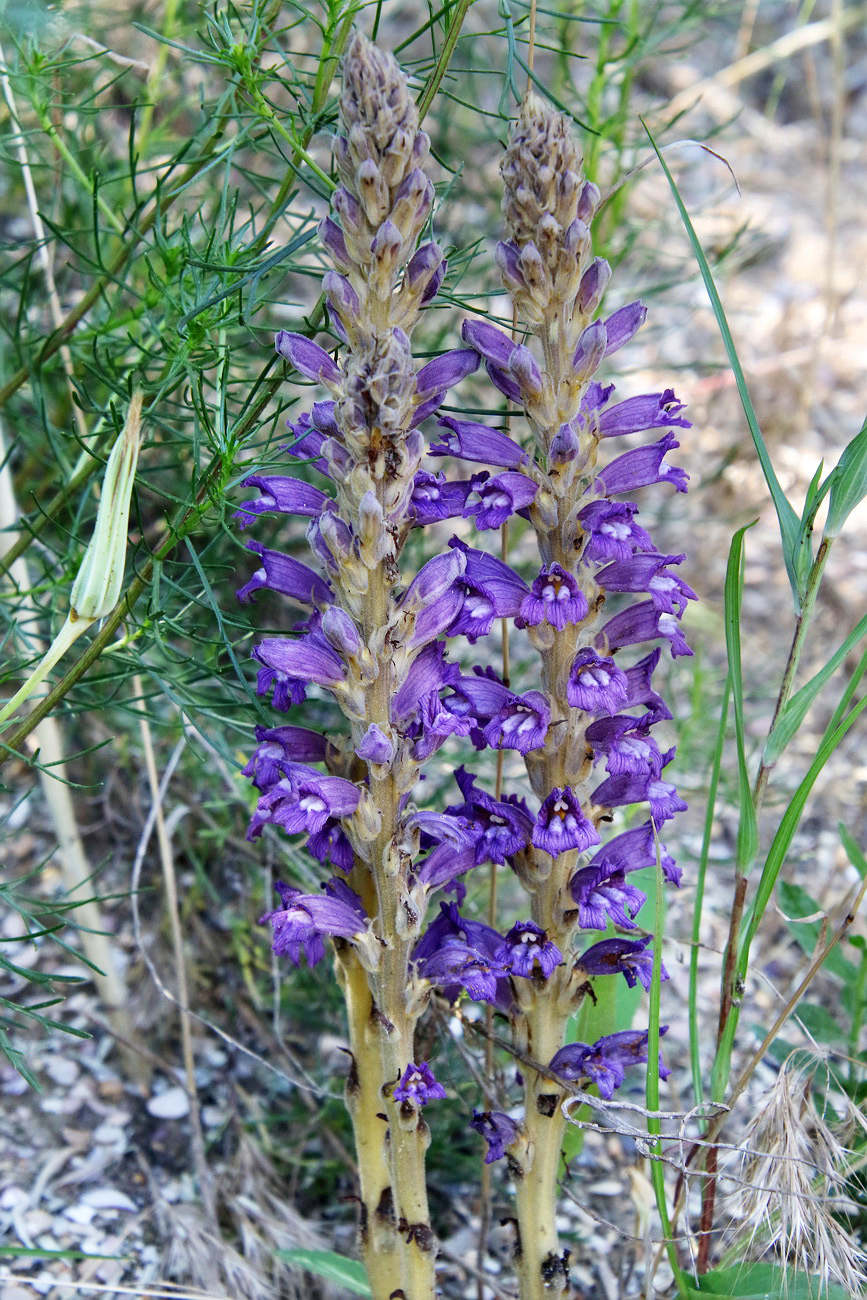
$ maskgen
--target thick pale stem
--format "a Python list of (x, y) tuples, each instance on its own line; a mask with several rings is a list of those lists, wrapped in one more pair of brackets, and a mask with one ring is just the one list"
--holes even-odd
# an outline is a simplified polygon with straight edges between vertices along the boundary
[(519, 1236), (515, 1264), (519, 1279), (521, 1300), (555, 1300), (568, 1294), (569, 1288), (567, 1265), (560, 1248), (556, 1224), (558, 1169), (565, 1127), (559, 1104), (563, 1094), (549, 1081), (537, 1075), (528, 1087), (525, 1121), (531, 1151), (530, 1166), (516, 1182), (516, 1206)]

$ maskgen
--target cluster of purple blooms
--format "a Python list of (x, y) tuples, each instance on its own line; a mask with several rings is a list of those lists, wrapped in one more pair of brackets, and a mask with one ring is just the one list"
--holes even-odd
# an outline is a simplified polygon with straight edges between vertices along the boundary
[[(237, 513), (244, 528), (266, 513), (307, 519), (307, 539), (318, 568), (250, 540), (259, 565), (238, 594), (245, 601), (267, 587), (306, 611), (287, 636), (267, 638), (255, 647), (259, 690), (284, 714), (304, 701), (311, 686), (330, 692), (354, 727), (350, 744), (292, 725), (257, 728), (258, 747), (244, 770), (260, 792), (247, 837), (272, 824), (304, 840), (312, 856), (335, 873), (318, 895), (279, 884), (281, 907), (270, 914), (274, 950), (294, 963), (321, 961), (326, 936), (357, 945), (372, 970), (381, 944), (380, 917), (367, 914), (354, 883), (372, 867), (364, 859), (373, 783), (396, 769), (414, 772), (446, 743), (512, 751), (526, 759), (535, 801), (486, 791), (462, 765), (453, 772), (461, 800), (439, 812), (415, 806), (412, 784), (403, 790), (395, 840), (403, 856), (402, 897), (417, 929), (408, 970), (416, 990), (437, 987), (452, 1002), (465, 995), (510, 1017), (559, 970), (578, 988), (601, 976), (622, 974), (630, 986), (650, 987), (654, 956), (636, 918), (646, 898), (630, 876), (658, 862), (673, 885), (681, 874), (657, 835), (660, 827), (686, 806), (664, 774), (675, 753), (658, 745), (654, 729), (672, 716), (651, 681), (665, 645), (673, 656), (691, 654), (680, 626), (694, 593), (676, 571), (685, 556), (659, 553), (638, 521), (634, 492), (656, 483), (684, 493), (687, 476), (665, 459), (678, 445), (672, 429), (689, 427), (671, 390), (612, 402), (613, 387), (592, 379), (602, 360), (630, 340), (644, 320), (644, 306), (634, 302), (583, 329), (571, 355), (572, 374), (581, 391), (579, 410), (534, 454), (502, 430), (444, 415), (426, 443), (421, 426), (437, 414), (449, 391), (483, 364), (494, 387), (531, 416), (544, 396), (546, 379), (530, 349), (484, 319), (465, 322), (464, 346), (425, 364), (400, 400), (401, 455), (417, 467), (387, 516), (397, 555), (410, 530), (461, 519), (484, 534), (517, 515), (537, 528), (544, 562), (526, 577), (483, 548), (454, 535), (398, 595), (376, 656), (351, 593), (365, 547), (365, 508), (373, 521), (377, 504), (362, 496), (358, 517), (343, 517), (337, 484), (351, 481), (360, 456), (348, 431), (366, 392), (319, 344), (281, 330), (275, 347), (296, 371), (332, 394), (290, 423), (290, 453), (313, 466), (321, 485), (290, 475), (250, 475), (245, 484), (255, 493)], [(561, 931), (613, 932), (572, 953), (532, 920), (520, 920), (505, 933), (462, 915), (463, 875), (484, 863), (509, 864), (523, 879), (570, 854)], [(463, 666), (464, 649), (488, 637), (502, 619), (526, 634), (541, 653), (568, 643), (573, 648), (557, 690), (516, 689), (488, 665)], [(623, 1083), (625, 1067), (648, 1059), (648, 1033), (631, 1030), (563, 1047), (544, 1067), (565, 1083), (595, 1085), (606, 1099)], [(355, 343), (364, 325), (344, 237), (359, 221), (353, 195), (341, 186), (321, 234), (335, 265), (325, 284), (332, 324), (340, 339)], [(430, 242), (415, 250), (404, 275), (420, 309), (434, 298), (446, 271), (440, 249)], [(585, 766), (572, 782), (541, 789), (539, 756), (568, 733)], [(391, 1095), (417, 1108), (446, 1094), (426, 1062), (408, 1062)], [(519, 1140), (519, 1124), (504, 1113), (483, 1111), (471, 1123), (489, 1141), (488, 1161), (501, 1157)], [(387, 662), (391, 677), (389, 717), (365, 726), (365, 689)], [(497, 259), (507, 283), (529, 285), (527, 244), (505, 241)], [(607, 264), (596, 258), (583, 273), (577, 298), (594, 310), (608, 279)], [(647, 812), (640, 824), (602, 843), (600, 828), (616, 811), (637, 805)], [(596, 465), (597, 449), (616, 439), (657, 431), (662, 435)], [(381, 373), (406, 364), (410, 339), (395, 325)], [(461, 477), (419, 464), (424, 456), (485, 467)], [(455, 895), (421, 931), (429, 897), (441, 889)], [(587, 182), (578, 205), (589, 221), (599, 193)], [(621, 650), (644, 645), (643, 658), (624, 664)]]

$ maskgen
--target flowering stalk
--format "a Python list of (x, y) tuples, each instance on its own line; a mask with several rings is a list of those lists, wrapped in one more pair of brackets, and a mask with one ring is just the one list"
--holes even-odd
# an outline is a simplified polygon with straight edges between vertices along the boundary
[[(362, 1244), (372, 1290), (377, 1300), (398, 1292), (409, 1300), (430, 1300), (434, 1293), (434, 1238), (429, 1223), (424, 1164), (429, 1135), (421, 1107), (444, 1092), (425, 1063), (415, 1062), (414, 1034), (431, 982), (415, 980), (409, 967), (430, 892), (473, 863), (454, 854), (426, 869), (415, 864), (423, 823), (408, 798), (428, 753), (419, 719), (419, 699), (434, 693), (449, 672), (440, 637), (464, 599), (453, 585), (466, 563), (459, 553), (434, 559), (407, 583), (399, 562), (408, 532), (435, 514), (436, 478), (419, 471), (425, 443), (416, 426), (439, 407), (448, 388), (479, 365), (475, 351), (463, 348), (415, 369), (409, 337), (423, 307), (436, 295), (446, 269), (438, 244), (415, 245), (432, 209), (433, 187), (424, 170), (429, 144), (397, 63), (356, 32), (347, 48), (335, 160), (341, 182), (319, 231), (333, 267), (322, 281), (332, 326), (345, 345), (341, 367), (314, 341), (281, 330), (276, 349), (302, 375), (323, 385), (332, 395), (291, 426), (298, 455), (315, 458), (325, 489), (285, 476), (248, 478), (260, 494), (238, 513), (245, 524), (261, 512), (275, 511), (308, 518), (307, 537), (322, 572), (252, 541), (261, 564), (239, 596), (267, 586), (314, 610), (291, 637), (268, 639), (255, 648), (261, 693), (273, 687), (275, 707), (286, 710), (313, 684), (329, 690), (350, 726), (348, 740), (335, 742), (293, 726), (258, 730), (259, 748), (246, 769), (262, 792), (248, 834), (255, 837), (268, 822), (308, 836), (307, 847), (321, 863), (346, 874), (329, 881), (321, 897), (279, 885), (283, 906), (271, 915), (275, 952), (313, 963), (324, 954), (323, 935), (335, 938), (339, 981), (346, 997), (353, 1062), (346, 1090), (359, 1161)], [(460, 830), (440, 816), (440, 833), (460, 840)]]
[[(635, 520), (636, 504), (619, 499), (650, 483), (664, 481), (684, 492), (686, 476), (663, 459), (677, 445), (670, 428), (687, 425), (671, 390), (611, 404), (612, 390), (593, 379), (603, 359), (627, 342), (645, 319), (644, 305), (633, 302), (603, 321), (594, 320), (610, 276), (608, 263), (592, 256), (589, 225), (601, 199), (597, 187), (581, 178), (581, 159), (565, 119), (551, 111), (531, 92), (525, 99), (502, 164), (508, 239), (496, 250), (500, 272), (537, 351), (479, 319), (465, 323), (464, 339), (478, 351), (496, 388), (524, 410), (535, 445), (532, 455), (499, 431), (447, 418), (440, 452), (503, 469), (478, 492), (477, 527), (497, 527), (516, 511), (531, 521), (543, 564), (532, 586), (484, 552), (468, 552), (467, 572), (485, 582), (496, 613), (512, 615), (540, 655), (542, 691), (514, 696), (512, 715), (484, 728), (483, 743), (520, 750), (541, 807), (509, 859), (532, 900), (532, 919), (506, 937), (523, 954), (510, 1015), (516, 1047), (561, 1078), (595, 1086), (605, 1098), (623, 1081), (625, 1065), (648, 1059), (647, 1032), (625, 1030), (591, 1044), (564, 1044), (566, 1027), (597, 976), (622, 972), (630, 985), (650, 983), (653, 958), (635, 920), (646, 896), (627, 880), (631, 871), (655, 864), (660, 851), (666, 876), (677, 883), (677, 869), (657, 839), (657, 827), (686, 806), (661, 775), (675, 753), (660, 751), (651, 728), (672, 715), (651, 685), (659, 648), (627, 668), (620, 665), (622, 647), (667, 639), (673, 655), (691, 654), (678, 625), (692, 591), (671, 569), (685, 557), (660, 554)], [(568, 1252), (561, 1252), (556, 1231), (557, 1183), (564, 1132), (563, 1090), (543, 1071), (525, 1071), (523, 1123), (499, 1113), (478, 1115), (473, 1123), (491, 1144), (488, 1159), (506, 1153), (515, 1184), (518, 1239), (516, 1254), (522, 1300), (568, 1294)], [(648, 804), (651, 819), (596, 849), (615, 808)], [(661, 440), (623, 453), (599, 468), (599, 451), (606, 438), (667, 429)], [(573, 955), (577, 930), (605, 930), (611, 922), (619, 932)], [(608, 600), (617, 593), (642, 593), (648, 598), (608, 616)]]

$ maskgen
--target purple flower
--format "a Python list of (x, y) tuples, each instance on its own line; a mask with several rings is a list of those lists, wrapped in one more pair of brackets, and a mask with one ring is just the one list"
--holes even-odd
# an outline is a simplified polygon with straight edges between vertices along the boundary
[(389, 764), (394, 756), (394, 747), (392, 742), (382, 729), (372, 722), (368, 727), (362, 740), (355, 750), (356, 754), (365, 761), (377, 764)]
[[(659, 774), (652, 770), (638, 773), (627, 771), (609, 777), (593, 793), (592, 798), (595, 805), (605, 807), (617, 807), (645, 801), (649, 803), (654, 822), (658, 825), (674, 817), (677, 812), (686, 810), (687, 804), (678, 796), (674, 786), (660, 779)], [(670, 751), (662, 760), (670, 761), (674, 751)]]
[(328, 744), (324, 736), (304, 728), (290, 726), (271, 728), (257, 726), (254, 732), (259, 745), (242, 771), (261, 790), (268, 788), (285, 775), (287, 765), (291, 762), (316, 762), (325, 760)]
[(447, 888), (453, 884), (458, 877), (476, 866), (474, 841), (458, 846), (448, 841), (443, 841), (416, 868), (414, 874), (416, 882), (429, 894), (438, 888)]
[[(613, 838), (596, 853), (588, 865), (592, 868), (599, 868), (603, 866), (612, 873), (618, 870), (629, 872), (649, 867), (655, 867), (657, 862), (657, 839), (653, 822), (648, 820), (642, 825)], [(659, 842), (660, 862), (666, 879), (676, 886), (680, 884), (681, 872), (663, 844)]]
[(258, 514), (274, 511), (280, 513), (314, 517), (321, 515), (323, 511), (336, 508), (333, 499), (319, 489), (294, 478), (279, 475), (271, 476), (252, 475), (243, 480), (243, 486), (258, 488), (260, 493), (258, 498), (244, 503), (234, 516), (243, 528), (253, 523)]
[(307, 378), (329, 385), (339, 383), (341, 376), (338, 366), (327, 352), (305, 336), (282, 330), (275, 335), (275, 348), (292, 366)]
[(346, 668), (341, 659), (317, 632), (297, 639), (271, 638), (254, 647), (252, 655), (262, 666), (258, 675), (257, 692), (264, 695), (274, 683), (274, 707), (283, 711), (288, 708), (289, 704), (304, 701), (304, 684), (312, 683), (332, 687), (340, 684), (346, 676)]
[(671, 388), (661, 393), (648, 394), (625, 400), (607, 408), (600, 416), (598, 428), (601, 438), (629, 434), (654, 428), (678, 426), (687, 428), (691, 427), (690, 422), (680, 417), (679, 413), (685, 406), (678, 402)]
[(508, 693), (509, 697), (491, 718), (481, 731), (488, 745), (496, 749), (513, 749), (525, 754), (544, 745), (550, 720), (550, 705), (545, 694), (531, 690), (523, 695)]
[(485, 1157), (485, 1163), (489, 1164), (505, 1156), (507, 1148), (513, 1145), (519, 1137), (521, 1132), (520, 1126), (505, 1113), (485, 1111), (481, 1112), (474, 1110), (470, 1126), (486, 1140), (488, 1148)]
[(670, 720), (673, 716), (662, 698), (652, 689), (652, 675), (658, 664), (661, 656), (661, 650), (657, 648), (641, 660), (625, 670), (627, 685), (627, 697), (622, 707), (644, 706), (649, 710), (643, 720), (645, 724), (650, 725), (659, 721)]
[(571, 788), (555, 788), (542, 804), (532, 831), (532, 843), (554, 857), (572, 850), (584, 851), (591, 846), (600, 842), (600, 836), (594, 825), (584, 814)]
[(413, 757), (419, 761), (424, 761), (437, 751), (449, 736), (467, 736), (476, 726), (476, 719), (471, 716), (460, 716), (450, 711), (445, 707), (436, 691), (432, 691), (421, 698), (418, 707), (418, 721), (421, 733), (413, 748)]
[(451, 417), (443, 417), (437, 422), (449, 431), (440, 444), (431, 444), (429, 454), (437, 456), (452, 456), (470, 461), (474, 461), (516, 470), (529, 461), (528, 455), (509, 436), (482, 424), (458, 420)]
[(475, 826), (475, 861), (477, 866), (487, 862), (502, 864), (508, 858), (526, 847), (533, 827), (533, 821), (524, 801), (517, 796), (511, 795), (499, 801), (475, 786), (476, 779), (462, 766), (455, 770), (455, 777), (465, 801), (462, 805), (449, 806), (447, 812), (459, 817), (464, 817)]
[(607, 342), (605, 356), (610, 355), (631, 340), (634, 335), (644, 322), (647, 310), (643, 303), (636, 301), (621, 308), (606, 319), (605, 324)]
[(420, 1108), (432, 1100), (446, 1098), (445, 1088), (436, 1079), (426, 1060), (417, 1064), (410, 1062), (392, 1093), (394, 1100), (412, 1104)]
[(676, 615), (661, 613), (653, 601), (647, 601), (624, 609), (605, 624), (596, 638), (596, 645), (614, 651), (623, 646), (664, 638), (669, 641), (672, 658), (684, 655), (692, 656), (693, 652), (686, 641)]
[(615, 776), (626, 774), (659, 778), (663, 767), (674, 757), (674, 749), (663, 755), (655, 742), (648, 734), (650, 723), (647, 718), (637, 719), (628, 715), (616, 715), (598, 719), (585, 730), (585, 738), (597, 754), (606, 755), (606, 767), (609, 774)]
[(513, 975), (531, 979), (537, 973), (545, 979), (549, 978), (555, 968), (564, 962), (562, 953), (548, 937), (546, 931), (531, 921), (517, 922), (506, 935), (502, 945), (495, 954), (495, 958)]
[(479, 358), (473, 349), (457, 349), (445, 353), (423, 366), (416, 375), (416, 391), (418, 398), (422, 400), (436, 394), (442, 398), (449, 389), (478, 368)]
[(403, 683), (392, 698), (391, 709), (392, 721), (397, 724), (403, 723), (417, 713), (421, 699), (444, 686), (454, 683), (460, 676), (460, 670), (456, 664), (445, 663), (445, 643), (440, 641), (426, 647), (414, 658)]
[(463, 987), (473, 1000), (491, 1002), (506, 1008), (512, 1003), (507, 972), (494, 956), (502, 944), (502, 936), (490, 926), (462, 918), (455, 903), (442, 903), (439, 915), (428, 927), (413, 952), (419, 976), (443, 987), (447, 997), (455, 1001)]
[(696, 593), (682, 580), (666, 571), (668, 565), (682, 563), (684, 555), (664, 555), (651, 553), (631, 556), (627, 559), (615, 561), (596, 575), (597, 582), (607, 591), (636, 592), (646, 592), (650, 594), (655, 608), (661, 612), (679, 616), (683, 614), (688, 601), (697, 599)]
[(518, 614), (521, 602), (528, 589), (526, 584), (507, 564), (486, 552), (472, 549), (454, 536), (448, 544), (466, 556), (466, 568), (456, 585), (464, 592), (464, 600), (460, 610), (448, 630), (449, 636), (464, 635), (473, 645), (479, 637), (487, 635), (498, 618), (514, 617)]
[[(633, 988), (640, 981), (645, 990), (649, 990), (652, 981), (653, 955), (648, 946), (652, 941), (652, 936), (647, 936), (643, 939), (634, 941), (621, 938), (608, 938), (594, 945), (582, 954), (575, 964), (590, 976), (622, 973), (629, 987)], [(666, 981), (669, 977), (663, 964), (661, 968), (661, 980)]]
[(299, 890), (278, 882), (275, 886), (284, 906), (263, 916), (260, 921), (270, 921), (273, 933), (272, 949), (278, 955), (287, 957), (298, 966), (303, 952), (309, 965), (313, 966), (324, 957), (323, 935), (337, 936), (349, 939), (357, 938), (366, 932), (368, 919), (359, 897), (343, 881), (331, 880), (322, 895), (305, 895)]
[(687, 492), (688, 475), (680, 468), (667, 465), (664, 461), (665, 455), (680, 445), (672, 433), (668, 433), (658, 442), (629, 451), (611, 461), (598, 475), (596, 489), (609, 496), (633, 491), (637, 488), (660, 482), (670, 483), (678, 492)]
[(520, 607), (520, 617), (515, 626), (527, 625), (533, 627), (545, 621), (559, 631), (571, 624), (580, 624), (588, 614), (588, 602), (575, 579), (556, 562), (542, 567), (538, 577), (534, 580), (530, 593), (524, 597)]
[(605, 325), (600, 321), (595, 321), (585, 329), (579, 339), (573, 358), (573, 368), (577, 381), (582, 382), (589, 378), (595, 373), (606, 354), (607, 346), (607, 337)]
[(482, 475), (476, 476), (463, 513), (466, 518), (474, 516), (477, 529), (481, 531), (500, 528), (506, 520), (532, 503), (538, 493), (538, 485), (521, 473), (507, 471), (492, 478), (485, 479)]
[(597, 866), (590, 865), (579, 870), (572, 878), (569, 885), (571, 895), (578, 908), (581, 929), (606, 929), (609, 918), (615, 925), (628, 929), (635, 929), (634, 920), (646, 900), (646, 894), (626, 882), (624, 870), (611, 863), (604, 862)]
[[(610, 1101), (616, 1088), (621, 1086), (625, 1078), (625, 1068), (631, 1065), (646, 1063), (648, 1048), (648, 1031), (627, 1030), (602, 1037), (591, 1046), (581, 1043), (569, 1044), (557, 1052), (549, 1064), (549, 1068), (564, 1079), (577, 1082), (586, 1082), (597, 1086), (601, 1097)], [(659, 1070), (661, 1079), (667, 1078), (670, 1071), (664, 1067), (660, 1053)], [(660, 1026), (660, 1036), (667, 1032), (669, 1026)]]
[(469, 319), (464, 321), (461, 332), (464, 340), (487, 361), (503, 368), (507, 368), (513, 351), (516, 345), (513, 339), (506, 333), (487, 321), (476, 319)]
[(578, 520), (584, 530), (590, 534), (582, 553), (582, 561), (603, 562), (613, 560), (626, 560), (636, 551), (653, 550), (653, 543), (648, 533), (632, 521), (637, 508), (633, 503), (598, 500), (592, 502), (579, 513)]
[(355, 862), (354, 851), (338, 819), (329, 817), (321, 829), (310, 834), (306, 846), (309, 852), (323, 865), (330, 864), (342, 871), (348, 873), (353, 869)]
[(597, 712), (614, 713), (624, 704), (627, 687), (626, 676), (610, 657), (601, 656), (589, 646), (578, 652), (571, 668), (567, 685), (567, 700), (571, 706), (587, 712)]
[(443, 471), (436, 474), (421, 470), (414, 475), (414, 483), (408, 515), (417, 527), (449, 518), (463, 515), (469, 493), (474, 488), (475, 480), (448, 481)]
[(339, 777), (325, 776), (305, 764), (287, 763), (284, 768), (285, 775), (260, 797), (246, 836), (252, 840), (260, 835), (265, 824), (281, 825), (290, 834), (320, 831), (329, 819), (350, 816), (357, 807), (361, 793), (353, 783)]

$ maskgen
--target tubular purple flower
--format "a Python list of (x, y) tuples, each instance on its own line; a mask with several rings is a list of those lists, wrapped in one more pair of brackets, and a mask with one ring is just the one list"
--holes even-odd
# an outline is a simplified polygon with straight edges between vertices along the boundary
[(577, 300), (577, 305), (581, 312), (591, 315), (598, 309), (612, 274), (610, 264), (604, 259), (596, 257), (582, 275)]
[(460, 421), (451, 417), (442, 417), (437, 424), (449, 430), (441, 443), (430, 445), (429, 454), (436, 456), (448, 456), (514, 469), (519, 468), (530, 460), (528, 455), (508, 436), (485, 425), (466, 421)]
[(324, 895), (307, 895), (280, 882), (276, 886), (284, 906), (265, 915), (261, 920), (271, 922), (273, 934), (272, 948), (277, 955), (286, 956), (297, 966), (303, 953), (312, 967), (324, 956), (323, 935), (355, 939), (366, 933), (368, 918), (357, 895), (342, 881), (331, 881)]
[(481, 1112), (474, 1110), (470, 1126), (484, 1138), (487, 1144), (485, 1163), (489, 1164), (505, 1156), (509, 1147), (515, 1145), (521, 1134), (521, 1127), (505, 1113), (488, 1111)]
[(418, 701), (418, 723), (421, 734), (415, 742), (412, 752), (415, 759), (420, 762), (426, 761), (451, 736), (463, 737), (469, 734), (476, 726), (476, 719), (470, 716), (459, 716), (444, 708), (437, 691), (432, 691)]
[(282, 330), (275, 335), (275, 347), (277, 352), (305, 377), (329, 385), (338, 384), (341, 378), (340, 369), (327, 352), (305, 336)]
[(689, 600), (697, 600), (696, 593), (684, 582), (666, 571), (668, 565), (681, 563), (686, 556), (651, 553), (633, 556), (626, 560), (613, 562), (595, 576), (597, 581), (607, 591), (636, 592), (646, 592), (651, 595), (655, 607), (661, 612), (678, 615), (683, 613)]
[(309, 852), (323, 865), (331, 865), (342, 871), (349, 873), (355, 865), (354, 851), (338, 820), (330, 817), (320, 830), (310, 834), (306, 846)]
[(503, 943), (494, 956), (512, 975), (530, 979), (537, 975), (547, 980), (555, 968), (563, 963), (563, 957), (558, 947), (548, 937), (547, 932), (532, 921), (517, 922), (506, 935)]
[(645, 801), (649, 803), (654, 822), (659, 825), (675, 816), (677, 812), (686, 810), (688, 805), (679, 797), (674, 786), (661, 780), (658, 775), (646, 772), (640, 773), (625, 772), (608, 778), (594, 791), (592, 797), (594, 804), (600, 807), (617, 807)]
[(606, 353), (607, 337), (605, 325), (601, 322), (597, 321), (587, 327), (581, 335), (573, 357), (573, 369), (576, 382), (584, 382), (595, 373)]
[(342, 229), (329, 215), (319, 222), (318, 231), (319, 237), (331, 258), (340, 271), (351, 271), (355, 265), (349, 254)]
[(656, 428), (677, 426), (687, 428), (691, 427), (690, 421), (680, 417), (679, 412), (684, 409), (684, 404), (678, 402), (671, 388), (661, 393), (649, 394), (627, 399), (605, 409), (599, 417), (598, 428), (600, 436), (604, 438), (629, 434)]
[(589, 712), (614, 713), (625, 704), (627, 689), (626, 675), (610, 657), (600, 655), (588, 646), (578, 652), (570, 670), (567, 686), (567, 700), (571, 706)]
[(508, 368), (516, 344), (510, 336), (489, 322), (478, 319), (469, 319), (464, 321), (461, 332), (463, 339), (484, 359), (502, 368)]
[(246, 542), (246, 548), (261, 557), (262, 564), (236, 593), (241, 602), (249, 601), (257, 590), (267, 588), (288, 596), (306, 605), (330, 604), (334, 597), (330, 586), (311, 568), (290, 556), (278, 551), (271, 550), (255, 540)]
[(497, 749), (514, 749), (523, 754), (542, 747), (545, 743), (551, 714), (549, 700), (541, 692), (531, 691), (523, 695), (509, 694), (509, 698), (491, 717), (482, 730), (483, 737), (491, 747)]
[(660, 482), (668, 483), (678, 492), (687, 492), (688, 475), (680, 468), (667, 465), (664, 460), (665, 456), (680, 445), (671, 432), (658, 442), (631, 450), (609, 462), (598, 475), (596, 489), (607, 495), (615, 495)]
[(257, 487), (261, 495), (256, 499), (244, 503), (234, 516), (239, 520), (242, 528), (249, 526), (259, 514), (272, 511), (280, 513), (313, 517), (320, 516), (323, 512), (335, 509), (335, 504), (332, 498), (316, 487), (286, 476), (265, 476), (253, 475), (243, 480), (244, 487)]
[(509, 370), (518, 383), (525, 402), (530, 399), (540, 396), (544, 386), (541, 371), (530, 349), (523, 345), (515, 345), (509, 360)]
[[(591, 1046), (581, 1043), (569, 1044), (556, 1053), (548, 1067), (562, 1078), (571, 1081), (586, 1081), (597, 1086), (601, 1097), (610, 1101), (614, 1092), (625, 1081), (625, 1069), (630, 1065), (647, 1063), (648, 1031), (627, 1030), (600, 1038)], [(660, 1053), (659, 1064), (660, 1077), (664, 1079), (670, 1072), (663, 1064)], [(660, 1036), (667, 1032), (669, 1026), (660, 1026)]]
[(420, 700), (428, 694), (454, 682), (460, 677), (460, 670), (457, 665), (445, 662), (445, 642), (437, 642), (424, 648), (415, 658), (409, 669), (405, 680), (392, 698), (391, 710), (392, 722), (403, 723), (417, 712)]
[(520, 607), (520, 616), (516, 621), (516, 626), (520, 627), (525, 625), (533, 627), (546, 622), (559, 631), (571, 624), (580, 624), (588, 615), (588, 604), (586, 598), (573, 577), (556, 562), (543, 567), (532, 585), (530, 593), (524, 597)]
[(329, 645), (343, 657), (352, 658), (358, 655), (362, 648), (361, 637), (352, 619), (339, 607), (332, 605), (322, 614), (321, 625), (322, 633)]
[(408, 1065), (392, 1094), (395, 1100), (411, 1104), (419, 1108), (425, 1105), (432, 1100), (445, 1098), (447, 1094), (444, 1087), (436, 1080), (427, 1062), (423, 1061), (416, 1065), (413, 1061)]
[[(578, 959), (576, 965), (589, 976), (622, 973), (628, 986), (633, 989), (639, 981), (645, 990), (649, 990), (652, 981), (653, 953), (648, 949), (653, 936), (648, 936), (638, 941), (616, 938), (605, 939), (585, 951)], [(661, 968), (661, 980), (666, 981), (669, 977), (663, 964)]]
[(457, 578), (465, 571), (467, 562), (465, 553), (454, 548), (427, 561), (418, 572), (406, 592), (401, 602), (401, 610), (410, 613), (418, 612), (445, 594), (454, 584)]
[(260, 835), (265, 824), (281, 825), (288, 834), (313, 833), (322, 830), (328, 819), (349, 816), (357, 809), (361, 793), (356, 786), (342, 778), (326, 776), (303, 764), (290, 763), (285, 766), (285, 776), (262, 795), (258, 802), (246, 837), (252, 840)]
[(626, 882), (625, 871), (614, 864), (604, 862), (598, 866), (588, 866), (580, 869), (572, 878), (569, 885), (571, 895), (578, 909), (578, 923), (582, 929), (606, 929), (609, 920), (618, 926), (628, 929), (635, 929), (634, 919), (646, 901), (646, 894)]
[(604, 562), (614, 560), (627, 560), (634, 552), (653, 551), (653, 542), (648, 533), (633, 521), (634, 514), (638, 513), (637, 506), (629, 502), (614, 502), (602, 499), (594, 501), (582, 509), (578, 516), (578, 522), (589, 535), (581, 557), (584, 562)]
[(614, 616), (601, 630), (596, 640), (596, 644), (614, 651), (623, 646), (664, 638), (668, 640), (672, 657), (692, 656), (693, 652), (686, 641), (676, 616), (666, 613), (661, 613), (653, 601), (647, 601), (627, 608)]
[(585, 816), (571, 788), (555, 788), (542, 804), (532, 832), (532, 844), (554, 857), (573, 850), (583, 851), (600, 842), (600, 836), (592, 822)]
[(615, 715), (596, 720), (585, 730), (585, 738), (598, 757), (604, 755), (606, 759), (606, 769), (610, 775), (630, 774), (659, 777), (662, 769), (674, 756), (674, 749), (663, 755), (655, 741), (648, 734), (650, 722), (630, 716)]
[(423, 399), (435, 394), (442, 394), (473, 372), (478, 368), (479, 360), (478, 355), (471, 349), (457, 349), (443, 354), (428, 363), (420, 369), (416, 376), (416, 392), (419, 399)]
[(346, 668), (341, 659), (326, 642), (314, 634), (297, 639), (279, 638), (270, 638), (255, 646), (252, 653), (254, 658), (265, 667), (283, 675), (287, 679), (329, 687), (338, 686), (346, 677)]
[(418, 471), (415, 475), (409, 510), (409, 515), (414, 525), (421, 526), (449, 518), (463, 515), (468, 495), (475, 485), (475, 480), (448, 481), (444, 473), (432, 474), (426, 471)]
[(638, 300), (621, 308), (606, 319), (605, 324), (607, 343), (605, 355), (610, 355), (629, 342), (644, 322), (647, 312), (645, 305)]
[(498, 801), (475, 785), (476, 779), (461, 765), (454, 774), (464, 799), (464, 804), (448, 806), (446, 812), (467, 819), (475, 829), (475, 861), (477, 866), (487, 861), (500, 864), (526, 846), (533, 828), (533, 821), (524, 801), (514, 794)]
[(621, 870), (628, 872), (648, 867), (655, 867), (657, 862), (657, 842), (659, 846), (660, 860), (665, 878), (677, 887), (682, 874), (663, 843), (657, 840), (653, 821), (647, 821), (642, 825), (613, 838), (600, 849), (591, 860), (589, 866), (595, 868), (604, 866), (612, 871)]
[(291, 762), (313, 762), (324, 761), (329, 747), (325, 737), (316, 732), (301, 727), (287, 726), (271, 728), (256, 726), (255, 737), (259, 743), (251, 758), (242, 770), (242, 774), (251, 779), (258, 789), (264, 790), (286, 775), (286, 767)]
[(538, 485), (521, 473), (507, 471), (494, 477), (486, 478), (482, 475), (476, 476), (463, 511), (464, 517), (474, 517), (478, 531), (500, 528), (504, 522), (514, 514), (525, 509), (532, 503), (538, 492)]

